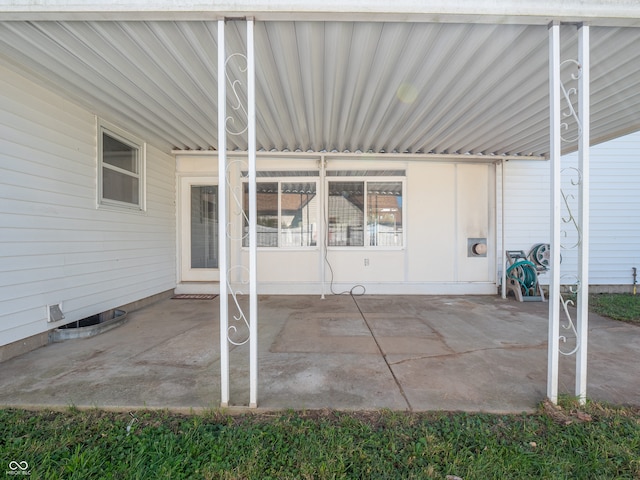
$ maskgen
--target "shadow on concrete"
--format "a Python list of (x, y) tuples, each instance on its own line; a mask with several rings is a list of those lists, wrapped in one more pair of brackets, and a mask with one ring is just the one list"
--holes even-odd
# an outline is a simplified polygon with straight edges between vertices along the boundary
[[(259, 407), (266, 409), (331, 409), (451, 410), (513, 412), (532, 411), (546, 395), (548, 303), (521, 303), (492, 296), (343, 296), (321, 298), (309, 296), (261, 296), (259, 300)], [(167, 408), (179, 410), (218, 408), (220, 400), (219, 327), (218, 300), (185, 300), (167, 299), (130, 314), (128, 323), (95, 337), (55, 343), (3, 363), (0, 381), (0, 404), (7, 406), (65, 406), (119, 408)], [(640, 327), (591, 316), (590, 321), (588, 397), (619, 404), (640, 404), (640, 379), (636, 373), (640, 358)], [(248, 345), (231, 347), (231, 405), (249, 405)], [(560, 393), (573, 394), (575, 357), (561, 357)], [(239, 324), (238, 339), (247, 334)], [(564, 348), (571, 351), (571, 338)]]

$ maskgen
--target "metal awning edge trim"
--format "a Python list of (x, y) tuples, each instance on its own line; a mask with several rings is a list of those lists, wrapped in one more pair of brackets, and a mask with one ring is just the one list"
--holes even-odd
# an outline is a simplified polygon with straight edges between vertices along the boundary
[(560, 3), (549, 0), (503, 0), (476, 4), (452, 0), (425, 2), (421, 0), (398, 0), (391, 2), (364, 3), (360, 0), (326, 0), (322, 2), (310, 2), (306, 0), (281, 0), (277, 2), (269, 2), (245, 0), (230, 0), (210, 3), (197, 0), (156, 0), (152, 2), (133, 0), (126, 2), (106, 2), (95, 0), (88, 0), (82, 3), (51, 0), (37, 3), (21, 0), (13, 0), (0, 5), (4, 20), (36, 21), (41, 20), (118, 20), (208, 20), (215, 21), (227, 18), (244, 18), (250, 15), (258, 21), (301, 20), (342, 21), (347, 16), (360, 21), (389, 21), (412, 22), (512, 24), (546, 25), (553, 20), (570, 23), (589, 22), (593, 25), (608, 26), (640, 26), (640, 17), (634, 0), (609, 1), (605, 6), (602, 2), (579, 0), (568, 0)]
[[(374, 160), (409, 161), (453, 161), (482, 162), (493, 163), (502, 161), (523, 160), (547, 161), (549, 158), (545, 156), (499, 155), (447, 154), (415, 154), (387, 153), (323, 152), (271, 152), (257, 152), (258, 156), (264, 158), (275, 158), (326, 159), (351, 159)], [(217, 156), (218, 152), (215, 150), (185, 150), (175, 149), (170, 152), (174, 155), (193, 156)], [(247, 157), (247, 151), (227, 151), (227, 156), (240, 157)]]

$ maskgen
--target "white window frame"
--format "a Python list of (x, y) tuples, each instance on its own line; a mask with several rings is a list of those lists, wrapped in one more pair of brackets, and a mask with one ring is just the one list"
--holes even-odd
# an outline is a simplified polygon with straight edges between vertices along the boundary
[[(298, 181), (306, 183), (315, 183), (316, 187), (316, 195), (319, 203), (322, 201), (320, 194), (320, 183), (318, 175), (300, 176), (284, 176), (264, 177), (260, 177), (257, 181), (258, 184), (263, 183), (277, 183), (278, 187), (277, 199), (278, 201), (278, 225), (277, 234), (278, 246), (258, 246), (258, 250), (274, 251), (281, 250), (317, 250), (321, 241), (321, 237), (320, 225), (322, 221), (321, 214), (321, 208), (319, 204), (317, 215), (316, 222), (317, 228), (316, 233), (317, 235), (315, 245), (307, 245), (285, 246), (280, 245), (280, 241), (282, 233), (282, 210), (281, 187), (282, 183), (294, 183)], [(245, 185), (249, 183), (246, 178), (243, 178), (242, 185), (243, 197)], [(243, 249), (247, 249), (250, 247), (244, 244), (244, 237), (245, 233), (243, 231)], [(243, 204), (243, 213), (245, 210), (245, 205)]]
[[(144, 212), (146, 209), (146, 143), (139, 138), (112, 124), (98, 118), (97, 125), (97, 204), (98, 208), (108, 208), (122, 210), (132, 212)], [(105, 198), (103, 196), (103, 188), (104, 184), (103, 167), (138, 180), (138, 199), (137, 203), (132, 203)], [(126, 145), (131, 147), (137, 152), (136, 161), (137, 173), (122, 169), (104, 162), (103, 161), (103, 135), (105, 134)]]
[[(363, 228), (364, 232), (363, 245), (329, 245), (327, 236), (327, 249), (332, 250), (345, 250), (349, 251), (360, 250), (393, 251), (400, 251), (406, 249), (407, 241), (407, 205), (406, 176), (363, 176), (337, 175), (325, 177), (325, 188), (326, 196), (325, 200), (326, 222), (325, 227), (327, 235), (329, 230), (329, 218), (330, 214), (329, 209), (329, 184), (341, 182), (364, 182)], [(370, 231), (367, 219), (368, 205), (368, 183), (397, 182), (402, 183), (402, 245), (396, 246), (386, 246), (370, 245)]]

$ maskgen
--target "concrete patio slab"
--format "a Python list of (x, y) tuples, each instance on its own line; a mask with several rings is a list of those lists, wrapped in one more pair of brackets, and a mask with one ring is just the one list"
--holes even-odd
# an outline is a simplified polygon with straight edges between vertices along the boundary
[[(262, 296), (259, 300), (259, 407), (263, 409), (333, 409), (452, 410), (514, 412), (531, 411), (546, 395), (547, 323), (548, 303), (521, 303), (492, 296), (339, 296), (323, 298), (308, 296)], [(94, 337), (55, 343), (4, 362), (0, 374), (0, 406), (67, 406), (133, 409), (139, 408), (200, 409), (218, 408), (220, 399), (219, 329), (218, 300), (166, 300), (129, 314), (126, 324)], [(640, 327), (591, 315), (590, 321), (588, 397), (615, 403), (640, 405), (640, 378), (636, 372), (640, 359)], [(240, 407), (249, 403), (248, 345), (232, 346), (230, 354), (231, 404)], [(575, 357), (560, 357), (560, 392), (572, 394)], [(246, 328), (241, 322), (235, 335), (240, 339), (247, 335)], [(562, 349), (572, 349), (571, 339)]]

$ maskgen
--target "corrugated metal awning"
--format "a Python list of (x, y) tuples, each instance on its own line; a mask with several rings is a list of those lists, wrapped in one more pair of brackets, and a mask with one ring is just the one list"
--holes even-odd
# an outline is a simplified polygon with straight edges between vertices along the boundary
[[(257, 150), (281, 152), (340, 152), (479, 155), (546, 156), (549, 150), (548, 65), (547, 26), (525, 25), (290, 21), (256, 23), (257, 125)], [(0, 59), (36, 81), (87, 107), (90, 111), (133, 132), (163, 150), (214, 150), (217, 144), (216, 53), (216, 23), (203, 21), (0, 21)], [(640, 129), (640, 28), (592, 26), (591, 134), (594, 144)], [(230, 20), (228, 27), (228, 53), (244, 51), (244, 29)], [(563, 26), (563, 58), (575, 58), (577, 36), (573, 25)], [(246, 150), (246, 139), (229, 135), (229, 150)], [(247, 101), (243, 83), (235, 91), (241, 101)], [(228, 88), (229, 104), (235, 103), (234, 90)], [(245, 121), (230, 109), (237, 126)]]

